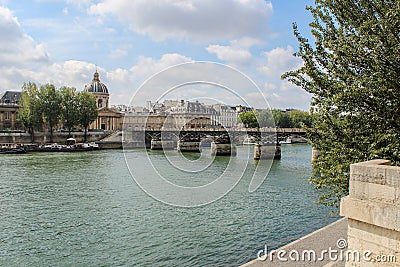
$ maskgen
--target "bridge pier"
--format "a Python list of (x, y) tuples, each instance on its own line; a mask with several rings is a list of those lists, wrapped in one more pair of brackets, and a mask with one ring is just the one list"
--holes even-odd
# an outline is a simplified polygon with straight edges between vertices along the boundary
[(235, 144), (229, 143), (222, 143), (224, 144), (212, 142), (211, 145), (211, 155), (214, 156), (236, 156), (237, 152), (237, 149)]
[(280, 144), (276, 144), (270, 143), (272, 144), (255, 144), (254, 147), (254, 160), (267, 159), (281, 159), (281, 146)]
[(155, 139), (151, 139), (151, 147), (150, 145), (151, 150), (171, 150), (175, 148), (175, 142), (172, 140), (165, 140)]
[(183, 152), (200, 152), (200, 142), (198, 141), (185, 141), (179, 140), (177, 146), (177, 150)]

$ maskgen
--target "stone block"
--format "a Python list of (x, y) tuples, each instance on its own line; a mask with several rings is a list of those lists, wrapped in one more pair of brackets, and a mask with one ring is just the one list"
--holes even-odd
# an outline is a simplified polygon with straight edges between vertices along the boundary
[(281, 159), (281, 149), (280, 145), (271, 144), (263, 145), (259, 144), (255, 144), (254, 147), (254, 158), (255, 160), (266, 159)]
[(386, 183), (391, 186), (395, 187), (400, 188), (400, 167), (390, 166), (389, 166), (385, 168), (386, 172), (385, 177), (386, 175)]
[(340, 214), (349, 218), (389, 229), (397, 231), (400, 231), (400, 211), (399, 207), (385, 203), (375, 201), (356, 199), (349, 196), (342, 199), (340, 209)]
[[(348, 235), (354, 238), (358, 237), (357, 241), (358, 240), (363, 240), (367, 242), (375, 244), (382, 248), (382, 249), (394, 252), (397, 251), (400, 245), (400, 234), (399, 232), (380, 227), (377, 227), (373, 225), (354, 220), (349, 220)], [(356, 242), (356, 244), (360, 244), (360, 242)], [(352, 245), (356, 245), (353, 242)], [(350, 240), (349, 243), (350, 246)]]
[(349, 190), (351, 198), (363, 199), (363, 200), (367, 199), (375, 201), (380, 201), (390, 203), (395, 203), (397, 197), (396, 194), (396, 188), (386, 185), (371, 183), (359, 181), (351, 181)]
[(359, 165), (355, 164), (357, 165), (351, 165), (350, 170), (351, 168), (350, 175), (351, 179), (357, 181), (367, 182), (371, 183), (382, 184), (382, 185), (386, 184), (386, 172), (385, 167), (377, 165), (378, 166), (363, 165)]
[(183, 141), (179, 140), (177, 145), (177, 149), (178, 151), (187, 152), (200, 152), (200, 142), (194, 141)]
[(236, 156), (237, 152), (237, 150), (236, 145), (228, 143), (229, 144), (221, 144), (212, 142), (211, 145), (211, 155), (214, 156)]
[(349, 191), (350, 195), (342, 199), (340, 213), (348, 218), (348, 249), (363, 252), (367, 250), (372, 252), (373, 259), (378, 259), (380, 255), (387, 256), (395, 255), (397, 262), (380, 262), (376, 261), (368, 262), (363, 261), (358, 263), (354, 262), (347, 262), (345, 266), (400, 266), (400, 177), (400, 168), (391, 166), (389, 160), (375, 160), (351, 165)]

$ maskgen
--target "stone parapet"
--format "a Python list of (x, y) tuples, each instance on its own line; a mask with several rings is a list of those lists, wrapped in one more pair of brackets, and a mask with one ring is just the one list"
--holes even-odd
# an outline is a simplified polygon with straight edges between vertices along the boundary
[(361, 254), (370, 251), (371, 253), (370, 257), (361, 257), (361, 261), (348, 261), (345, 266), (400, 266), (400, 167), (390, 166), (390, 161), (386, 160), (373, 160), (351, 165), (350, 171), (349, 192), (349, 196), (343, 198), (341, 202), (340, 214), (348, 218), (348, 250), (357, 251)]

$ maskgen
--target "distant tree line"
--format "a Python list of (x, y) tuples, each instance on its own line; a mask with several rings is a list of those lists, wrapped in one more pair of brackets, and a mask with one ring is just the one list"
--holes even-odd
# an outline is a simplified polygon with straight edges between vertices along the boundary
[(85, 142), (87, 139), (87, 127), (97, 118), (98, 112), (95, 96), (85, 91), (79, 92), (74, 88), (64, 86), (58, 89), (52, 84), (41, 85), (39, 89), (35, 83), (28, 82), (22, 86), (22, 95), (20, 103), (21, 106), (18, 115), (20, 121), (29, 132), (31, 134), (32, 142), (34, 141), (34, 131), (41, 129), (44, 125), (48, 127), (50, 131), (50, 140), (52, 143), (54, 128), (61, 123), (68, 131), (68, 135), (71, 136), (71, 132), (75, 126), (81, 126), (85, 131)]
[(312, 116), (307, 112), (299, 110), (284, 111), (282, 110), (274, 109), (272, 110), (263, 110), (259, 111), (257, 110), (245, 112), (239, 115), (239, 120), (244, 124), (246, 128), (270, 127), (287, 128), (302, 128), (311, 127), (312, 123)]

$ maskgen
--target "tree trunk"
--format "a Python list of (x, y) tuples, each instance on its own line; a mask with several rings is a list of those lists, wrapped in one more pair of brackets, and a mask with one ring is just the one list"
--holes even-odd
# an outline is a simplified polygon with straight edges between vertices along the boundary
[(28, 131), (30, 132), (31, 136), (31, 143), (34, 143), (34, 128), (32, 127), (30, 127)]
[(50, 142), (53, 143), (53, 128), (51, 125), (50, 130)]
[(87, 140), (87, 126), (85, 126), (84, 138), (84, 142), (88, 141)]

